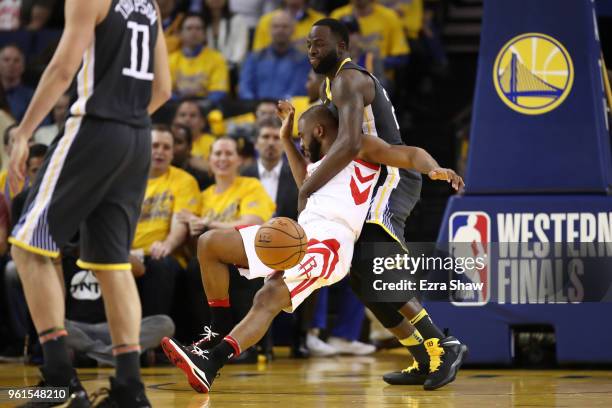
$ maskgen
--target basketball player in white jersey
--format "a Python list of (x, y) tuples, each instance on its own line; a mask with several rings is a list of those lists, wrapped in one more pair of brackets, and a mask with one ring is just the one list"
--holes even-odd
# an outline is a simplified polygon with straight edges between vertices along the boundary
[[(184, 346), (174, 339), (164, 338), (161, 345), (171, 362), (184, 371), (191, 386), (198, 392), (205, 393), (209, 391), (218, 370), (230, 359), (260, 340), (280, 310), (292, 312), (317, 288), (330, 285), (344, 278), (349, 270), (355, 242), (358, 238), (368, 212), (372, 191), (380, 172), (379, 163), (416, 169), (435, 180), (446, 180), (458, 190), (464, 181), (451, 170), (440, 168), (434, 159), (424, 150), (414, 147), (389, 145), (378, 138), (365, 135), (358, 157), (310, 197), (298, 220), (308, 237), (308, 249), (301, 263), (285, 271), (276, 271), (264, 265), (255, 254), (255, 237), (259, 226), (251, 226), (234, 229), (209, 231), (201, 236), (198, 243), (198, 253), (206, 295), (210, 303), (229, 306), (229, 279), (228, 264), (249, 267), (241, 269), (241, 274), (250, 279), (261, 277), (267, 278), (263, 288), (258, 291), (248, 314), (231, 332), (214, 315), (216, 307), (211, 307), (213, 315), (213, 326), (204, 338), (189, 346)], [(299, 152), (291, 140), (291, 130), (293, 126), (294, 109), (289, 102), (279, 102), (279, 114), (283, 120), (281, 136), (293, 175), (298, 187), (315, 170), (337, 136), (338, 121), (330, 110), (321, 104), (306, 111), (299, 120), (298, 128), (306, 158)]]

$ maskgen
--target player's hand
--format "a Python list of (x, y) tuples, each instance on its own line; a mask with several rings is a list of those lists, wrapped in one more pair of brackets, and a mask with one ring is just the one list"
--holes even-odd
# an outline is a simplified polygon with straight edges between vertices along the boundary
[(451, 169), (441, 168), (437, 168), (427, 173), (431, 180), (442, 180), (446, 181), (451, 184), (451, 185), (457, 191), (465, 186), (462, 178), (458, 175)]
[(29, 151), (28, 142), (30, 135), (26, 135), (21, 132), (19, 126), (15, 131), (13, 138), (13, 144), (10, 159), (8, 173), (8, 180), (11, 193), (16, 193), (20, 191), (20, 188), (24, 183), (26, 171), (26, 163)]
[(165, 257), (171, 254), (172, 250), (171, 251), (170, 245), (165, 242), (159, 241), (155, 241), (151, 246), (151, 251), (150, 249), (151, 257), (156, 260), (157, 260)]
[(281, 119), (282, 123), (280, 134), (281, 138), (291, 138), (294, 125), (295, 108), (291, 104), (288, 100), (280, 100), (277, 104), (277, 116)]
[(202, 234), (207, 228), (207, 223), (204, 219), (196, 217), (194, 217), (189, 220), (189, 227), (190, 235), (193, 236), (198, 236)]

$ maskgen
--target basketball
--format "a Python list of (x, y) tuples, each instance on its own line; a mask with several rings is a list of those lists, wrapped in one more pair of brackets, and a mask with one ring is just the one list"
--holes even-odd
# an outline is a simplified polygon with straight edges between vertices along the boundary
[(301, 261), (305, 254), (307, 249), (307, 238), (305, 232), (299, 224), (290, 218), (281, 217), (271, 219), (262, 225), (257, 232), (255, 239), (255, 250), (257, 255), (262, 262), (271, 269), (280, 270), (290, 269)]

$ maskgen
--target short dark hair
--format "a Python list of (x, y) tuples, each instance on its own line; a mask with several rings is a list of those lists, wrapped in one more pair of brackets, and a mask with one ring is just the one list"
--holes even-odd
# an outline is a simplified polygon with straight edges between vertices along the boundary
[(28, 162), (33, 158), (40, 157), (44, 157), (48, 150), (48, 146), (43, 144), (37, 143), (32, 145), (29, 149)]
[(25, 54), (24, 50), (18, 44), (14, 42), (10, 42), (12, 43), (8, 43), (0, 47), (0, 53), (4, 51), (5, 49), (9, 48), (13, 48), (17, 49), (20, 53), (23, 59), (25, 60), (26, 57)]
[(177, 133), (175, 130), (179, 130), (182, 131), (188, 144), (188, 145), (192, 145), (193, 141), (193, 138), (191, 130), (189, 127), (182, 124), (176, 123), (174, 123), (171, 128), (174, 139), (176, 140), (178, 131)]
[(264, 127), (281, 128), (282, 124), (279, 118), (275, 117), (265, 117), (259, 122), (258, 123), (258, 128), (260, 129)]
[(198, 111), (200, 115), (205, 121), (208, 124), (207, 118), (204, 110), (201, 104), (200, 103), (200, 99), (196, 97), (185, 97), (181, 99), (180, 99), (176, 105), (176, 107), (174, 111), (173, 118), (177, 116), (176, 115), (179, 109), (183, 104), (188, 103), (194, 104), (198, 109)]
[(234, 142), (236, 147), (236, 151), (240, 156), (241, 154), (241, 148), (239, 140), (230, 136), (221, 136), (214, 140), (210, 147), (210, 153), (212, 153), (212, 151), (215, 145), (219, 142), (224, 140), (228, 140)]
[(299, 119), (302, 120), (316, 120), (320, 123), (329, 124), (338, 127), (338, 119), (336, 115), (326, 105), (320, 104), (311, 107), (303, 113)]
[(349, 43), (349, 32), (347, 28), (343, 23), (336, 19), (330, 18), (325, 18), (320, 20), (319, 20), (312, 25), (314, 26), (323, 26), (328, 27), (338, 40), (342, 40), (345, 44), (348, 49)]
[(167, 124), (163, 123), (154, 123), (151, 128), (152, 131), (155, 131), (172, 133), (171, 129), (170, 128)]

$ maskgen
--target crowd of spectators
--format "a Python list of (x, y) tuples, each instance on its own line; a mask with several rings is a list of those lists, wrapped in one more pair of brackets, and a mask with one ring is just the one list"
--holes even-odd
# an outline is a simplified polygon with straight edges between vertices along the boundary
[[(299, 113), (316, 103), (323, 78), (312, 72), (306, 53), (306, 38), (313, 23), (327, 15), (341, 20), (349, 27), (352, 58), (382, 80), (393, 99), (397, 84), (411, 64), (411, 49), (436, 49), (429, 56), (444, 65), (445, 61), (438, 48), (418, 46), (432, 41), (431, 20), (423, 0), (346, 0), (342, 1), (272, 0), (158, 0), (168, 50), (174, 97), (153, 116), (152, 165), (133, 246), (131, 261), (143, 306), (142, 334), (143, 350), (154, 348), (161, 337), (175, 332), (182, 341), (193, 340), (210, 321), (195, 251), (195, 238), (205, 230), (247, 224), (260, 224), (277, 215), (296, 219), (297, 190), (283, 155), (279, 136), (280, 124), (276, 116), (276, 100), (290, 99)], [(54, 43), (61, 33), (63, 0), (5, 0), (0, 4), (0, 131), (3, 135), (2, 168), (6, 169), (14, 124), (22, 118)], [(365, 310), (346, 285), (342, 285), (337, 323), (327, 344), (318, 337), (326, 325), (328, 291), (307, 301), (290, 321), (292, 354), (299, 358), (308, 354), (307, 345), (316, 356), (339, 353), (362, 354), (374, 352), (374, 347), (358, 342)], [(110, 364), (108, 330), (95, 274), (76, 268), (74, 250), (65, 253), (61, 263), (66, 284), (67, 326), (76, 360)], [(25, 192), (9, 191), (5, 169), (0, 175), (0, 256), (2, 301), (0, 322), (1, 355), (22, 356), (24, 348), (35, 346), (32, 326), (14, 267), (7, 254), (7, 236), (20, 211), (16, 198)], [(61, 133), (71, 99), (67, 93), (57, 101), (51, 114), (33, 136), (28, 165), (29, 177), (22, 189), (26, 190), (42, 159), (41, 151)], [(248, 311), (254, 294), (263, 282), (244, 280), (235, 269), (231, 274), (231, 316), (237, 323)], [(268, 334), (258, 347), (260, 352), (270, 356), (272, 339)], [(258, 361), (256, 349), (242, 355), (242, 362)]]

